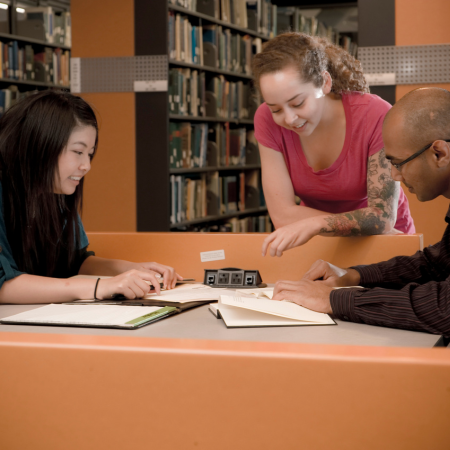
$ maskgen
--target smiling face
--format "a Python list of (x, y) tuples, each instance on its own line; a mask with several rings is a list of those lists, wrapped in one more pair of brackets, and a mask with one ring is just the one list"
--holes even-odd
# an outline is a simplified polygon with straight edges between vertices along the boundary
[(97, 133), (94, 127), (90, 126), (76, 126), (70, 136), (67, 145), (63, 150), (58, 161), (58, 173), (55, 174), (54, 191), (55, 194), (61, 194), (70, 195), (74, 193), (80, 181), (87, 173), (90, 169), (92, 156), (93, 156)]
[[(398, 169), (391, 165), (391, 172), (392, 178), (396, 181), (403, 182), (410, 192), (416, 195), (419, 201), (424, 202), (432, 200), (442, 194), (448, 198), (450, 195), (449, 187), (450, 173), (450, 167), (448, 163), (449, 149), (447, 142), (437, 140), (430, 148), (416, 158), (406, 163)], [(396, 164), (400, 163), (421, 149), (419, 148), (416, 141), (407, 138), (413, 133), (405, 124), (401, 114), (392, 114), (393, 110), (389, 117), (385, 122), (383, 126), (383, 138), (385, 146), (386, 158)], [(426, 142), (422, 147), (431, 142)], [(435, 139), (439, 139), (438, 135)]]
[(303, 83), (298, 72), (294, 67), (288, 67), (280, 71), (263, 75), (260, 79), (260, 88), (262, 96), (272, 112), (275, 123), (304, 137), (311, 135), (319, 124), (323, 116), (325, 96), (331, 91), (331, 78), (327, 72), (324, 75), (324, 85), (318, 88), (311, 82)]

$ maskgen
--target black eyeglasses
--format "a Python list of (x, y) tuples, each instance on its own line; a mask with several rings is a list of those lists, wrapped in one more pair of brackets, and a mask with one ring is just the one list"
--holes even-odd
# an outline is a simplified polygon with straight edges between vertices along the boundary
[[(401, 167), (402, 166), (407, 163), (414, 159), (423, 153), (432, 146), (435, 141), (432, 142), (403, 161), (397, 164), (395, 164), (391, 162), (392, 167), (393, 166), (399, 171)], [(444, 140), (444, 142), (450, 142), (450, 140)]]

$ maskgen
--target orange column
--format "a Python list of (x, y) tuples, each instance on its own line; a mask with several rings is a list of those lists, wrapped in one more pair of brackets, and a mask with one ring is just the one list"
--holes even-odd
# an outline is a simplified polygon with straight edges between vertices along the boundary
[[(450, 43), (450, 28), (447, 21), (450, 16), (450, 2), (446, 0), (429, 0), (425, 2), (421, 0), (396, 0), (396, 46), (415, 45), (428, 45)], [(444, 197), (440, 197), (430, 202), (422, 203), (417, 200), (416, 196), (404, 190), (410, 203), (410, 207), (416, 226), (416, 232), (424, 234), (424, 246), (432, 245), (440, 240), (446, 225), (444, 218), (450, 201)], [(396, 100), (398, 100), (413, 89), (429, 86), (439, 87), (450, 90), (450, 82), (445, 84), (399, 85), (396, 89)]]
[[(95, 109), (99, 123), (99, 147), (90, 173), (86, 178), (84, 200), (83, 222), (86, 229), (90, 231), (136, 231), (136, 184), (135, 131), (135, 95), (131, 92), (124, 93), (85, 93), (81, 94)], [(117, 57), (134, 55), (134, 2), (114, 0), (71, 0), (72, 24), (72, 56), (84, 58), (91, 57)]]

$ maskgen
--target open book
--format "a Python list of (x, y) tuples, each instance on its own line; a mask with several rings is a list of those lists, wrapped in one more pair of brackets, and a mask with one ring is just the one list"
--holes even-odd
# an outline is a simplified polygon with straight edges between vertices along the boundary
[(210, 305), (209, 308), (217, 317), (223, 319), (227, 327), (231, 328), (238, 327), (290, 326), (321, 325), (335, 325), (334, 320), (327, 314), (315, 312), (291, 302), (283, 301), (275, 301), (259, 297), (255, 298), (225, 295), (221, 295), (219, 303)]

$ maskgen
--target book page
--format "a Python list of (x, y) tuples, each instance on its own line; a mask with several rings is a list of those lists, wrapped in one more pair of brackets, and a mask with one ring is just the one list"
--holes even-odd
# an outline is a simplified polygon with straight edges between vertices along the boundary
[(260, 298), (265, 298), (272, 299), (273, 295), (274, 288), (256, 288), (254, 289), (237, 289), (236, 292), (240, 294), (246, 294), (254, 296)]
[(211, 287), (202, 285), (183, 285), (183, 289), (177, 288), (170, 290), (161, 291), (161, 295), (153, 294), (147, 294), (143, 299), (150, 299), (163, 300), (169, 302), (173, 302), (186, 303), (198, 300), (219, 300), (220, 295), (227, 295), (231, 296), (235, 293), (232, 290), (212, 288)]
[(263, 299), (257, 299), (241, 297), (234, 297), (223, 295), (220, 298), (219, 303), (227, 305), (261, 312), (295, 320), (316, 323), (335, 323), (327, 314), (315, 312), (291, 302), (267, 300)]
[(319, 323), (313, 322), (301, 321), (264, 313), (252, 310), (230, 306), (223, 304), (213, 304), (214, 306), (218, 306), (218, 310), (226, 326), (230, 328), (238, 327), (253, 327), (276, 326), (296, 326), (319, 325)]

